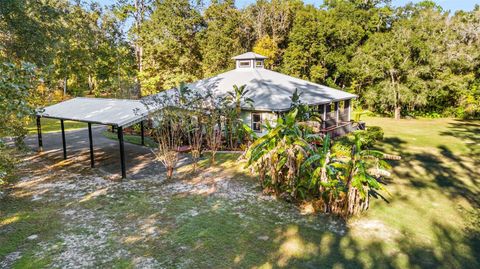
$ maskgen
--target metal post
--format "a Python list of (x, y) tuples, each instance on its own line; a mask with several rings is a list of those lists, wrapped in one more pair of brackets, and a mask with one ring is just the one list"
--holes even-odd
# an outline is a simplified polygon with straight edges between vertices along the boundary
[(95, 167), (94, 158), (93, 142), (92, 131), (92, 124), (90, 123), (88, 123), (89, 138), (90, 146), (90, 155), (91, 167), (93, 168)]
[(335, 102), (335, 106), (336, 120), (336, 126), (338, 126), (339, 120), (339, 107), (340, 109), (339, 104), (339, 102)]
[(144, 135), (144, 122), (142, 121), (140, 122), (141, 132), (141, 143), (144, 147), (145, 146)]
[(37, 116), (36, 119), (37, 127), (38, 143), (38, 151), (41, 152), (43, 151), (43, 143), (41, 129), (41, 121), (39, 116)]
[(347, 100), (345, 102), (345, 106), (347, 107), (347, 111), (348, 115), (347, 118), (348, 120), (346, 121), (350, 122), (351, 120), (351, 100)]
[(124, 145), (123, 131), (123, 127), (118, 126), (117, 129), (119, 143), (120, 149), (121, 165), (122, 179), (126, 178), (125, 158)]
[(62, 140), (63, 150), (63, 158), (66, 159), (67, 159), (66, 141), (65, 134), (64, 121), (63, 119), (59, 120), (61, 121)]
[(328, 104), (323, 104), (323, 119), (324, 119), (322, 124), (322, 126), (323, 124), (322, 129), (324, 129), (326, 128), (327, 114), (327, 105), (330, 105)]

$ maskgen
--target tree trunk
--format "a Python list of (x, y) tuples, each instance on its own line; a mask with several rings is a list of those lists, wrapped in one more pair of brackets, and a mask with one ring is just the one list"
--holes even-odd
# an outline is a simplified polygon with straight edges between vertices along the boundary
[(392, 88), (394, 92), (394, 118), (397, 120), (399, 120), (401, 116), (400, 96), (399, 95), (398, 83), (396, 82), (395, 75), (395, 70), (389, 70), (390, 73)]
[(167, 167), (167, 179), (171, 179), (173, 175), (174, 169), (173, 167)]
[[(135, 54), (137, 62), (137, 67), (139, 72), (142, 72), (143, 68), (142, 57), (143, 59), (143, 48), (141, 45), (138, 37), (144, 20), (145, 12), (146, 9), (144, 0), (135, 0), (135, 12), (134, 17), (135, 21), (135, 25), (137, 37), (135, 41)], [(138, 98), (141, 98), (142, 96), (141, 86), (137, 76), (136, 80), (137, 84), (137, 92)]]
[(211, 166), (215, 165), (215, 159), (216, 149), (215, 151), (211, 150), (211, 154), (210, 163)]
[(401, 118), (401, 107), (397, 105), (396, 106), (394, 112), (395, 119), (398, 120)]
[(93, 89), (94, 87), (93, 83), (93, 79), (91, 75), (89, 73), (88, 78), (89, 94), (90, 95), (94, 94), (93, 93)]
[(63, 85), (64, 83), (63, 87), (64, 85), (63, 89), (64, 87), (63, 92), (63, 97), (65, 98), (67, 91), (67, 79), (68, 81), (67, 77), (64, 78), (64, 82)]

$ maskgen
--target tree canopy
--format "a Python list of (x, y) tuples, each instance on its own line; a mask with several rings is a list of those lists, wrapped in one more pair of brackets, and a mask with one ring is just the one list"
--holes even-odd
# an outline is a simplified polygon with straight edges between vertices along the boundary
[(47, 0), (5, 0), (0, 2), (0, 61), (19, 65), (23, 62), (34, 64), (42, 83), (32, 84), (31, 91), (42, 91), (41, 101), (45, 104), (74, 96), (91, 95), (95, 96), (135, 98), (177, 86), (182, 82), (189, 82), (224, 72), (235, 67), (231, 57), (250, 50), (268, 56), (265, 67), (291, 75), (360, 95), (354, 106), (397, 117), (410, 115), (480, 117), (480, 8), (452, 13), (444, 10), (431, 0), (393, 8), (389, 0), (327, 0), (321, 5), (308, 5), (299, 0), (259, 0), (243, 8), (238, 8), (234, 0), (195, 1), (191, 0), (119, 0), (108, 6), (89, 1)]

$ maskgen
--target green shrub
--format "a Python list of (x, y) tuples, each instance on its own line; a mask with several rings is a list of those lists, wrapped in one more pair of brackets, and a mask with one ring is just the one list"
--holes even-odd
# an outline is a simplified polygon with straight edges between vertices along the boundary
[[(367, 126), (366, 130), (361, 130), (354, 132), (359, 135), (362, 141), (362, 144), (367, 148), (371, 148), (378, 141), (382, 140), (384, 136), (384, 132), (382, 128), (377, 126)], [(354, 135), (350, 135), (352, 140)]]
[(8, 176), (10, 175), (14, 168), (14, 159), (12, 156), (12, 150), (7, 148), (3, 141), (0, 138), (0, 186), (6, 183), (7, 181)]
[(384, 132), (382, 128), (377, 126), (367, 126), (366, 130), (359, 130), (346, 136), (341, 137), (336, 139), (332, 147), (332, 152), (339, 152), (346, 153), (351, 151), (355, 138), (355, 134), (358, 134), (364, 148), (372, 148), (377, 141), (381, 141), (384, 136)]

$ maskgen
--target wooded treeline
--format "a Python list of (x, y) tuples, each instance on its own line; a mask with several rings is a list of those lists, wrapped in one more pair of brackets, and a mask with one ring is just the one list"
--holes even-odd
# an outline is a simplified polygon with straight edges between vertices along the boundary
[(0, 61), (20, 65), (21, 60), (34, 64), (38, 80), (34, 85), (35, 96), (42, 102), (50, 102), (63, 98), (63, 92), (71, 96), (86, 95), (121, 97), (137, 97), (177, 86), (181, 82), (188, 82), (217, 74), (233, 68), (232, 56), (251, 50), (269, 57), (266, 66), (273, 70), (358, 94), (356, 106), (389, 115), (407, 115), (480, 117), (480, 7), (470, 12), (459, 11), (454, 14), (443, 11), (438, 5), (429, 1), (393, 8), (387, 0), (327, 0), (319, 8), (296, 0), (260, 0), (242, 9), (236, 8), (233, 0), (120, 0), (110, 6), (78, 1), (54, 0), (1, 0), (0, 5)]

